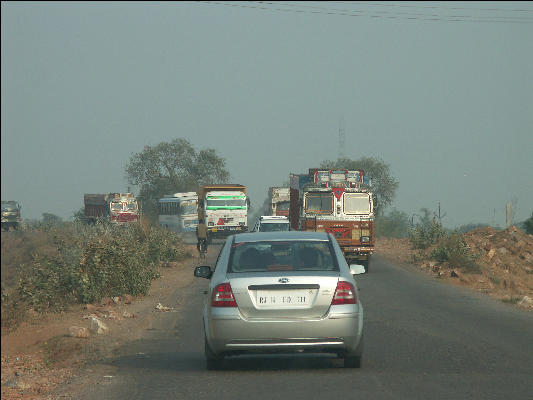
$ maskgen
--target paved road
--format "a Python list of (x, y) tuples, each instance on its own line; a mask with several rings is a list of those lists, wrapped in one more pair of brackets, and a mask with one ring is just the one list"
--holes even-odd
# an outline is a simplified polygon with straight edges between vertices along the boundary
[(240, 356), (229, 360), (222, 371), (205, 371), (201, 311), (206, 280), (197, 279), (179, 294), (181, 301), (186, 300), (188, 312), (182, 314), (162, 314), (155, 330), (147, 331), (143, 338), (120, 349), (116, 357), (105, 362), (117, 368), (113, 378), (87, 389), (80, 398), (91, 399), (269, 399), (416, 399), (488, 399), (531, 400), (533, 396), (533, 313), (516, 310), (510, 306), (460, 288), (448, 286), (417, 273), (409, 272), (376, 256), (369, 274), (358, 278), (366, 318), (365, 349), (362, 368), (358, 370), (343, 369), (341, 360), (328, 356), (299, 355), (293, 358), (283, 356), (255, 357)]

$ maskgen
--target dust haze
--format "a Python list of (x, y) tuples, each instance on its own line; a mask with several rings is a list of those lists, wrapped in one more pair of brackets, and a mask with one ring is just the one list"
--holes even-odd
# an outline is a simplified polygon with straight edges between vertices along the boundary
[(344, 156), (354, 159), (366, 156), (383, 158), (400, 184), (393, 206), (412, 215), (422, 207), (436, 210), (440, 202), (446, 227), (477, 222), (505, 226), (505, 203), (512, 202), (515, 223), (527, 219), (533, 210), (533, 69), (533, 2), (400, 3), (396, 3), (304, 2), (275, 6), (243, 1), (239, 7), (221, 4), (181, 2), (143, 3), (8, 2), (1, 3), (1, 199), (19, 201), (24, 219), (38, 219), (45, 211), (68, 219), (83, 206), (83, 194), (127, 191), (124, 168), (131, 155), (146, 146), (183, 137), (198, 149), (212, 148), (225, 159), (233, 182), (247, 185), (253, 206), (261, 207), (269, 187), (288, 181), (289, 172), (301, 173), (339, 156), (339, 123), (343, 121), (345, 136)]

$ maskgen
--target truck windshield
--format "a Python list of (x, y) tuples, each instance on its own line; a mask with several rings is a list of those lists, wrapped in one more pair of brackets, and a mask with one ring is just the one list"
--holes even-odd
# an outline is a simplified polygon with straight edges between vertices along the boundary
[(128, 203), (127, 206), (127, 210), (130, 211), (136, 211), (137, 209), (137, 204), (135, 203)]
[(112, 202), (111, 205), (111, 210), (114, 211), (121, 211), (122, 209), (122, 203), (120, 202)]
[(347, 214), (368, 214), (371, 212), (370, 201), (369, 195), (366, 193), (344, 193), (344, 212)]
[(198, 210), (197, 211), (197, 206), (196, 202), (184, 202), (186, 203), (181, 203), (181, 214), (185, 215), (196, 214), (197, 214)]
[(246, 200), (243, 198), (225, 198), (211, 199), (207, 198), (207, 209), (246, 209)]
[(276, 204), (276, 209), (279, 211), (289, 211), (290, 203), (291, 202), (285, 201), (284, 202), (280, 202)]
[(305, 199), (305, 209), (306, 213), (317, 214), (328, 214), (332, 213), (333, 205), (333, 197), (332, 193), (307, 193)]

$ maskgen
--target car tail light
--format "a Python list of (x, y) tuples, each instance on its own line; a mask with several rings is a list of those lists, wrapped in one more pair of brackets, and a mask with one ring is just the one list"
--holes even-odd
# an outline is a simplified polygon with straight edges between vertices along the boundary
[(331, 305), (352, 304), (357, 304), (357, 298), (355, 290), (352, 284), (348, 282), (343, 281), (339, 281), (337, 284), (336, 290), (332, 300)]
[(234, 297), (231, 287), (230, 283), (223, 283), (218, 285), (217, 285), (213, 291), (211, 305), (214, 307), (238, 307)]

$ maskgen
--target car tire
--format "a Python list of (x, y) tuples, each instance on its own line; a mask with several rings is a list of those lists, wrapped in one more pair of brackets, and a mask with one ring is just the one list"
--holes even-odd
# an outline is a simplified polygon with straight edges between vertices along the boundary
[(344, 359), (344, 368), (360, 368), (361, 366), (361, 356), (345, 356)]
[(365, 273), (367, 273), (369, 272), (369, 268), (370, 260), (368, 257), (368, 259), (363, 261), (362, 263), (363, 267), (364, 265)]
[(221, 368), (222, 367), (223, 357), (214, 353), (209, 346), (207, 339), (204, 339), (205, 344), (204, 346), (207, 370), (217, 370)]
[(362, 357), (364, 346), (364, 333), (360, 339), (357, 347), (353, 353), (341, 355), (344, 360), (344, 368), (360, 368), (361, 366)]

